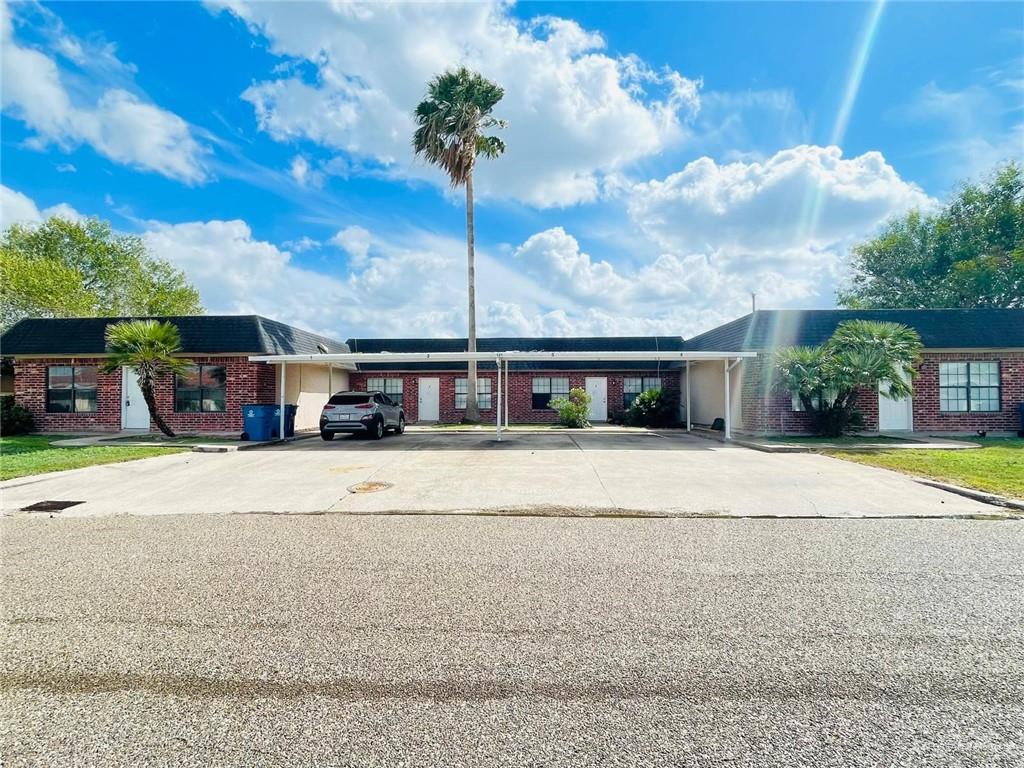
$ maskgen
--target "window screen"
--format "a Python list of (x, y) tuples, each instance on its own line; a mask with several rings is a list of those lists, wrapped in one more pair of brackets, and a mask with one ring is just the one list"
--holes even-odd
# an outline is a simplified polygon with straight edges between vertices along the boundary
[(570, 388), (568, 377), (534, 377), (532, 391), (532, 410), (548, 410), (550, 401), (555, 398), (568, 396)]
[(975, 362), (961, 362), (939, 363), (939, 390), (940, 412), (996, 412), (1000, 410), (1000, 373), (998, 361)]
[(403, 405), (403, 378), (390, 378), (374, 377), (367, 379), (367, 389), (370, 391), (379, 391), (384, 393), (397, 405)]
[[(488, 410), (492, 408), (492, 379), (482, 377), (477, 379), (477, 404), (479, 410)], [(455, 381), (455, 408), (464, 410), (466, 406), (468, 390), (468, 379), (464, 378), (457, 378)]]
[(623, 404), (625, 409), (628, 409), (639, 394), (649, 390), (661, 389), (662, 383), (660, 377), (625, 377), (623, 381)]
[(226, 368), (221, 365), (195, 365), (188, 368), (186, 372), (177, 375), (175, 383), (175, 412), (224, 412), (226, 408)]
[(58, 413), (82, 413), (95, 412), (97, 408), (97, 382), (98, 368), (94, 366), (50, 366), (48, 371), (46, 411)]

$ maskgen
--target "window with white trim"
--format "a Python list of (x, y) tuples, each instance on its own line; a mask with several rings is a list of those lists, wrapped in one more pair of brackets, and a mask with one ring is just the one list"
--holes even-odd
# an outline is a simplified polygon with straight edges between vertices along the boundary
[(662, 382), (660, 377), (624, 377), (623, 382), (623, 404), (625, 409), (629, 409), (633, 401), (642, 393), (651, 390), (658, 390), (662, 388)]
[(367, 391), (372, 392), (382, 392), (388, 396), (396, 405), (403, 406), (403, 378), (395, 378), (371, 377), (367, 379)]
[(532, 381), (532, 402), (531, 406), (533, 410), (550, 410), (549, 402), (556, 397), (568, 397), (570, 389), (568, 377), (534, 377)]
[(954, 413), (959, 412), (998, 412), (1001, 408), (999, 363), (996, 361), (945, 362), (939, 364), (939, 400), (940, 412)]
[[(492, 408), (492, 379), (482, 377), (477, 379), (477, 405), (479, 410), (488, 410)], [(468, 389), (468, 378), (455, 378), (455, 408), (462, 411), (466, 408)]]
[(98, 368), (94, 366), (50, 366), (48, 369), (46, 411), (53, 413), (89, 413), (97, 411), (97, 380)]

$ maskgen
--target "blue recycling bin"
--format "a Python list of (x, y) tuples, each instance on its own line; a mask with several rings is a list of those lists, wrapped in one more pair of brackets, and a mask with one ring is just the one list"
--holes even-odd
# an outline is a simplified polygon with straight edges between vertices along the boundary
[[(294, 437), (294, 426), (297, 409), (297, 405), (291, 404), (285, 404), (285, 437)], [(271, 438), (275, 439), (278, 438), (280, 429), (280, 410), (279, 406), (272, 406), (273, 412), (270, 428), (271, 430)]]
[(254, 441), (266, 441), (272, 439), (275, 432), (277, 424), (275, 415), (278, 411), (278, 407), (272, 404), (247, 404), (242, 406), (243, 422), (243, 439)]

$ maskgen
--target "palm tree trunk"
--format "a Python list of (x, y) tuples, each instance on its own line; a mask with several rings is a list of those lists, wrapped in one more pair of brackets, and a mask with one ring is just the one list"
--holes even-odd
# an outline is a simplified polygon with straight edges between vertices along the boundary
[[(467, 244), (468, 284), (468, 352), (476, 352), (477, 347), (476, 328), (475, 293), (475, 250), (473, 192), (473, 178), (471, 170), (466, 181)], [(480, 416), (477, 402), (477, 370), (476, 361), (470, 360), (467, 367), (467, 389), (466, 406), (462, 422), (471, 423), (476, 423), (480, 421)]]
[(169, 437), (174, 437), (175, 434), (162, 418), (158, 411), (156, 401), (153, 380), (151, 376), (144, 376), (140, 378), (139, 384), (151, 418), (156, 424), (162, 433)]

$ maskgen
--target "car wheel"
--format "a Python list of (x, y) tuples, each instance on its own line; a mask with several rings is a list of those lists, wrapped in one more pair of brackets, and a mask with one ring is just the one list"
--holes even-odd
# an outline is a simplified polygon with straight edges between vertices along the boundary
[(326, 441), (330, 441), (334, 439), (335, 435), (336, 434), (332, 432), (322, 431), (320, 433), (322, 440)]
[(405, 430), (406, 424), (404, 415), (400, 416), (398, 425), (396, 429), (396, 434), (403, 434)]
[(374, 423), (372, 434), (373, 439), (380, 440), (385, 435), (385, 427), (383, 418), (377, 418)]

